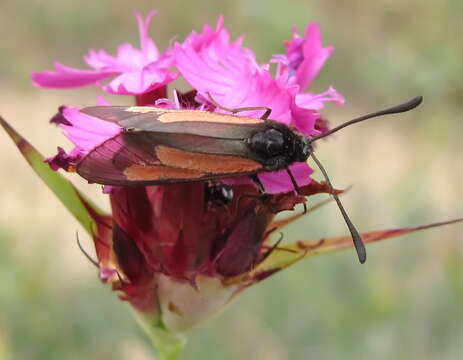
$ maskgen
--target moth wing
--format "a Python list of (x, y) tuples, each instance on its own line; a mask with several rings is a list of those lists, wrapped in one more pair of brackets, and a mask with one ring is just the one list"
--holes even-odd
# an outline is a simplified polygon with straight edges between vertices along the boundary
[(115, 123), (123, 127), (135, 127), (139, 124), (145, 124), (156, 120), (162, 113), (171, 111), (172, 110), (162, 108), (133, 106), (129, 107), (125, 106), (94, 106), (90, 107), (80, 108), (80, 112), (102, 120)]
[(261, 163), (244, 157), (228, 154), (217, 154), (215, 146), (219, 147), (223, 146), (223, 140), (193, 136), (194, 140), (201, 138), (210, 142), (201, 146), (206, 151), (208, 147), (211, 152), (198, 152), (198, 141), (191, 141), (188, 136), (171, 134), (171, 137), (184, 145), (191, 143), (191, 147), (179, 147), (167, 141), (169, 134), (142, 133), (122, 133), (109, 139), (95, 148), (80, 161), (77, 166), (77, 172), (88, 181), (108, 185), (153, 185), (182, 182), (206, 180), (229, 176), (251, 174), (264, 170)]
[(141, 149), (127, 145), (124, 140), (121, 134), (107, 140), (88, 153), (78, 164), (76, 169), (79, 174), (90, 182), (98, 183), (108, 185), (125, 185), (128, 180), (124, 170), (129, 166), (134, 165), (147, 166), (160, 162), (154, 156)]
[(191, 134), (209, 137), (228, 139), (245, 139), (250, 137), (257, 131), (263, 131), (266, 127), (266, 121), (258, 119), (193, 110), (181, 110), (160, 108), (144, 106), (134, 106), (130, 107), (120, 106), (95, 106), (81, 109), (82, 113), (98, 118), (102, 120), (115, 123), (127, 130), (136, 131), (147, 131), (167, 133), (186, 134)]

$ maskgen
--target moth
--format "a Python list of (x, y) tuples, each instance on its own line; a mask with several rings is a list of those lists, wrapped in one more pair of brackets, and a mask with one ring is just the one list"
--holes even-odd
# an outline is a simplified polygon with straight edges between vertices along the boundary
[[(297, 183), (288, 168), (292, 163), (305, 162), (310, 156), (320, 169), (331, 189), (331, 183), (325, 170), (314, 154), (313, 143), (332, 134), (349, 125), (378, 116), (403, 112), (413, 109), (421, 103), (423, 97), (416, 97), (406, 103), (360, 117), (344, 123), (322, 134), (308, 138), (287, 125), (268, 119), (271, 113), (270, 108), (264, 108), (266, 113), (260, 118), (254, 118), (195, 110), (182, 110), (143, 106), (94, 106), (81, 109), (82, 113), (119, 125), (123, 131), (93, 149), (76, 164), (76, 171), (90, 182), (108, 185), (130, 186), (135, 185), (157, 185), (193, 181), (207, 181), (232, 176), (253, 175), (263, 172), (287, 170), (297, 192)], [(366, 255), (362, 240), (347, 215), (336, 194), (331, 192), (350, 230), (361, 262), (365, 261)], [(258, 108), (227, 109), (216, 104), (214, 105), (234, 113)]]

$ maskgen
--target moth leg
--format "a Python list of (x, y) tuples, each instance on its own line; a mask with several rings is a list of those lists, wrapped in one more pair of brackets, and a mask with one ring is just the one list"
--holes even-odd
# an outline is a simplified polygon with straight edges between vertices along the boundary
[(99, 269), (99, 263), (95, 260), (86, 252), (81, 243), (79, 237), (78, 232), (76, 232), (76, 238), (77, 244), (80, 250), (89, 261), (98, 269)]
[[(295, 179), (293, 174), (292, 173), (288, 167), (286, 170), (290, 178), (293, 185), (294, 189), (297, 193), (298, 194), (300, 194), (300, 189)], [(304, 214), (308, 213), (307, 212), (307, 206), (305, 201), (302, 203), (304, 208), (303, 213)]]
[(261, 195), (265, 195), (267, 194), (263, 185), (257, 175), (251, 175), (250, 177), (251, 179), (257, 187)]
[(272, 111), (272, 109), (266, 106), (246, 107), (237, 108), (233, 109), (225, 107), (217, 103), (213, 98), (209, 92), (207, 92), (208, 97), (210, 102), (215, 106), (220, 109), (230, 112), (233, 114), (235, 114), (239, 112), (248, 111), (261, 110), (265, 110), (265, 112), (261, 117), (261, 119), (266, 120), (270, 115)]

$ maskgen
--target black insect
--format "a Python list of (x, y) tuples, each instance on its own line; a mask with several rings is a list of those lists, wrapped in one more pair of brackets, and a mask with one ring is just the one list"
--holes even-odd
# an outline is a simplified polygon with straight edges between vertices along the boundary
[[(91, 151), (76, 164), (76, 171), (89, 181), (102, 184), (127, 186), (134, 185), (159, 185), (171, 183), (212, 180), (230, 176), (253, 175), (264, 172), (286, 169), (293, 183), (295, 190), (298, 191), (297, 183), (288, 168), (292, 163), (305, 162), (310, 156), (320, 169), (329, 186), (333, 188), (325, 170), (313, 152), (313, 143), (340, 130), (349, 125), (378, 116), (403, 112), (413, 109), (421, 103), (422, 98), (418, 97), (408, 102), (385, 110), (356, 118), (320, 135), (308, 138), (286, 125), (268, 119), (271, 111), (268, 107), (261, 119), (193, 110), (179, 110), (150, 107), (99, 106), (83, 108), (81, 112), (100, 119), (118, 124), (124, 130), (104, 142)], [(361, 263), (367, 259), (363, 242), (333, 189), (332, 194), (342, 214), (351, 233)], [(233, 113), (257, 108), (226, 109), (212, 102), (217, 106)]]

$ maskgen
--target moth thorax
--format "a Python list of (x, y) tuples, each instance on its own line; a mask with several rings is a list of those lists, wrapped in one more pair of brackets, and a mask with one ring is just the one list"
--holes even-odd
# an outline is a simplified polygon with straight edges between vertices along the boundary
[(258, 153), (270, 158), (276, 156), (281, 155), (285, 153), (285, 138), (284, 134), (280, 131), (276, 129), (271, 128), (253, 135), (250, 142), (252, 149)]
[(312, 146), (309, 142), (308, 139), (303, 136), (298, 136), (296, 140), (295, 138), (294, 145), (294, 161), (299, 162), (305, 162), (312, 152), (313, 150)]

